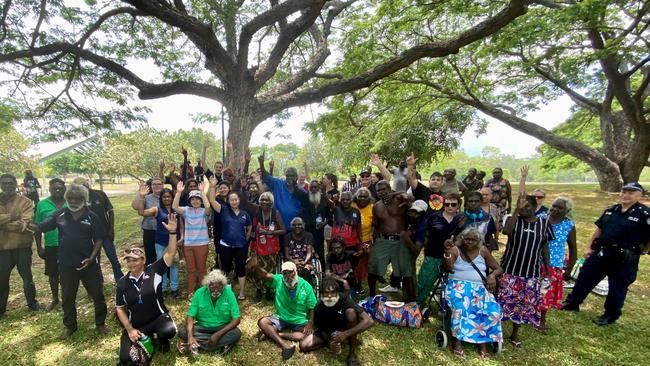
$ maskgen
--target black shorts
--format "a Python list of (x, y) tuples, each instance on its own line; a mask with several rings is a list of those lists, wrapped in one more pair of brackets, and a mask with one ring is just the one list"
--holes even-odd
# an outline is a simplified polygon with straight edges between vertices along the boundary
[(45, 254), (45, 275), (50, 276), (58, 276), (59, 272), (58, 267), (58, 246), (44, 246)]

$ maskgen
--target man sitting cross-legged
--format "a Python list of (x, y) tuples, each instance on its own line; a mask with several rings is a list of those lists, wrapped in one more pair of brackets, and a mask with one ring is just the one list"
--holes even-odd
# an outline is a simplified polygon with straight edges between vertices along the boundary
[[(313, 331), (314, 308), (317, 301), (311, 285), (305, 280), (298, 276), (296, 265), (292, 262), (287, 261), (282, 264), (282, 274), (271, 274), (258, 265), (256, 257), (252, 257), (249, 262), (249, 268), (255, 270), (255, 274), (265, 281), (266, 286), (275, 290), (275, 314), (258, 319), (258, 325), (261, 331), (259, 340), (269, 338), (282, 348), (282, 356), (285, 361), (291, 358), (295, 351), (295, 346), (289, 342), (296, 341), (301, 341), (305, 336), (310, 335)], [(283, 329), (289, 329), (290, 332), (282, 333)]]
[(327, 276), (322, 280), (321, 299), (314, 310), (314, 322), (316, 329), (313, 334), (306, 336), (300, 343), (300, 352), (310, 352), (328, 344), (331, 351), (337, 354), (341, 353), (341, 344), (347, 341), (349, 345), (349, 351), (347, 359), (347, 365), (359, 365), (357, 351), (359, 344), (358, 335), (374, 325), (373, 320), (348, 296), (343, 296), (339, 293), (337, 280), (332, 276)]

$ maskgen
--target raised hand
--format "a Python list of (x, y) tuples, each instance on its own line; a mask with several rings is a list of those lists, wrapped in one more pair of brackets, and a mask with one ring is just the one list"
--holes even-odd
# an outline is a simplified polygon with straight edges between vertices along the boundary
[(412, 151), (410, 155), (406, 157), (406, 160), (407, 166), (412, 167), (414, 167), (416, 164), (417, 159), (415, 157), (413, 152)]
[(178, 193), (179, 191), (179, 193), (183, 191), (184, 191), (185, 186), (183, 182), (181, 181), (179, 181), (176, 186), (177, 190)]
[(205, 187), (204, 182), (200, 182), (198, 185), (198, 189), (202, 194), (204, 193), (204, 189)]
[(527, 165), (525, 165), (520, 168), (521, 177), (527, 177), (529, 169), (529, 166)]
[(160, 170), (164, 170), (165, 166), (165, 163), (163, 159), (159, 164), (159, 166)]
[(258, 156), (258, 160), (260, 167), (263, 166), (265, 159), (265, 150), (263, 150), (261, 154)]
[(217, 178), (213, 175), (209, 178), (209, 182), (212, 187), (215, 187), (216, 186), (218, 182)]
[(274, 160), (270, 160), (269, 163), (269, 169), (272, 170), (273, 170), (274, 166)]
[(245, 150), (244, 155), (244, 159), (246, 162), (250, 162), (251, 160), (251, 153), (249, 148), (247, 147)]
[(168, 216), (168, 223), (162, 222), (162, 224), (169, 233), (175, 233), (177, 228), (177, 221), (176, 214), (172, 212)]
[(370, 160), (373, 165), (378, 166), (382, 164), (381, 160), (378, 154), (374, 153), (373, 153), (371, 154), (370, 155)]
[(184, 157), (187, 157), (188, 152), (187, 151), (183, 146), (182, 149), (182, 153)]
[(144, 182), (140, 181), (139, 184), (138, 193), (139, 195), (144, 197), (145, 196), (150, 192), (149, 186)]
[(449, 239), (445, 240), (444, 245), (444, 246), (446, 249), (450, 249), (454, 247), (454, 236), (452, 235)]

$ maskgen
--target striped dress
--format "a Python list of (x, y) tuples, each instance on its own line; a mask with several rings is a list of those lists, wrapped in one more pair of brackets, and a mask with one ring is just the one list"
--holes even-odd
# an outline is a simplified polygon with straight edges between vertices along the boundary
[(504, 272), (499, 281), (499, 288), (498, 301), (502, 308), (503, 320), (510, 320), (518, 324), (531, 324), (539, 327), (541, 316), (540, 307), (541, 303), (540, 282), (540, 275), (542, 260), (542, 249), (548, 242), (554, 239), (554, 233), (546, 218), (537, 217), (535, 221), (529, 222), (522, 218), (518, 217), (513, 230), (508, 239), (507, 246), (501, 264)]

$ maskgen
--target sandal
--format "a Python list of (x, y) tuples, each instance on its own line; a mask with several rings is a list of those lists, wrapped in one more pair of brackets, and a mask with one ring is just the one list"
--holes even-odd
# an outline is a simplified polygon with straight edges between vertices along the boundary
[(238, 295), (237, 298), (239, 300), (246, 300), (246, 296), (244, 295)]
[(481, 362), (482, 361), (486, 361), (491, 359), (490, 354), (487, 352), (485, 352), (481, 351), (482, 352), (479, 352)]
[(522, 345), (522, 341), (518, 340), (516, 340), (510, 339), (510, 343), (516, 348), (520, 348)]
[(460, 359), (465, 359), (465, 355), (463, 350), (461, 349), (453, 349), (454, 356), (455, 356)]

